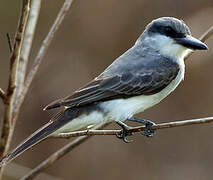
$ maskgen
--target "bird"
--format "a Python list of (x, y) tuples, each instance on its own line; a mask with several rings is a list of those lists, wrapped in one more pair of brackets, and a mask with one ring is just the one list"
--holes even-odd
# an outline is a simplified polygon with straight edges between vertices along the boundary
[(189, 28), (184, 21), (173, 17), (161, 17), (153, 20), (147, 25), (143, 33), (139, 36), (134, 45), (120, 56), (99, 75), (83, 87), (77, 90), (71, 95), (53, 102), (46, 106), (43, 110), (48, 110), (57, 108), (61, 108), (59, 112), (46, 124), (31, 135), (13, 150), (0, 159), (0, 164), (7, 164), (25, 151), (48, 137), (57, 135), (63, 133), (70, 132), (100, 124), (114, 121), (122, 128), (122, 132), (118, 137), (125, 142), (129, 142), (126, 137), (131, 135), (127, 130), (129, 126), (123, 122), (127, 120), (144, 124), (146, 128), (143, 135), (149, 137), (154, 135), (155, 131), (150, 128), (154, 122), (134, 117), (134, 115), (139, 113), (157, 104), (171, 93), (179, 84), (184, 79), (185, 69), (184, 59), (190, 51), (199, 50), (208, 50), (207, 45), (192, 36)]

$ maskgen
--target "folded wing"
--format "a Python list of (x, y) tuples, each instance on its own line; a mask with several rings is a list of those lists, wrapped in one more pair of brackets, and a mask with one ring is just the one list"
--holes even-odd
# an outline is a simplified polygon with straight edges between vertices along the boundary
[(178, 64), (172, 63), (168, 66), (163, 66), (146, 68), (142, 68), (138, 71), (134, 73), (134, 70), (121, 73), (114, 73), (111, 75), (107, 74), (103, 74), (96, 78), (84, 87), (77, 91), (72, 95), (62, 99), (53, 102), (46, 106), (43, 110), (48, 110), (62, 106), (73, 107), (86, 105), (91, 103), (103, 101), (110, 100), (117, 98), (128, 98), (132, 96), (143, 95), (150, 95), (159, 92), (169, 84), (177, 76), (179, 69)]

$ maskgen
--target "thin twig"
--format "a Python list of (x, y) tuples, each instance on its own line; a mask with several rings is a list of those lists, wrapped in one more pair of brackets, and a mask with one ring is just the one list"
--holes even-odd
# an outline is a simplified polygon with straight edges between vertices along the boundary
[[(87, 140), (87, 139), (92, 136), (85, 136), (75, 139), (74, 141), (60, 149), (56, 152), (54, 153), (48, 158), (36, 167), (21, 179), (22, 180), (30, 180), (37, 176), (38, 174), (46, 169), (50, 166), (56, 161), (65, 155), (69, 152), (75, 147), (79, 145), (83, 142)], [(203, 41), (207, 40), (211, 35), (212, 37), (212, 33), (209, 29), (199, 38)], [(143, 127), (138, 127), (142, 130)], [(205, 121), (211, 121), (211, 119), (207, 120)], [(164, 125), (162, 127), (166, 125), (164, 123)], [(191, 53), (193, 53), (192, 51)], [(101, 127), (100, 129), (102, 129)], [(79, 142), (81, 143), (78, 143)]]
[(213, 26), (211, 26), (199, 39), (204, 42), (205, 41), (210, 38), (213, 34)]
[(7, 37), (9, 48), (11, 54), (13, 51), (11, 40), (11, 38), (9, 34), (10, 33), (5, 34), (7, 35)]
[[(3, 176), (4, 174), (5, 179), (15, 180), (20, 179), (23, 175), (24, 174), (28, 173), (31, 169), (31, 168), (18, 164), (13, 162), (14, 163), (10, 163), (7, 167), (8, 168), (5, 168), (4, 172)], [(41, 173), (39, 177), (40, 180), (63, 180), (60, 178), (58, 178), (49, 174), (45, 173)]]
[[(54, 153), (40, 164), (27, 174), (19, 180), (30, 180), (34, 178), (41, 172), (45, 169), (47, 168), (53, 163), (64, 156), (71, 151), (90, 138), (90, 136), (84, 136), (77, 138), (70, 143), (66, 145), (62, 148)], [(93, 128), (96, 129), (100, 129), (104, 128), (107, 124), (103, 124)]]
[(75, 0), (65, 0), (65, 1), (60, 11), (59, 12), (57, 17), (54, 23), (49, 32), (44, 40), (40, 49), (35, 59), (31, 70), (27, 76), (25, 84), (25, 88), (24, 88), (22, 93), (22, 97), (25, 96), (33, 79), (34, 78), (37, 71), (48, 48), (55, 34), (55, 33), (61, 24), (63, 20), (69, 9), (74, 1)]
[[(12, 120), (14, 125), (18, 116), (20, 108), (27, 93), (29, 89), (29, 87), (35, 75), (44, 56), (54, 36), (55, 32), (56, 32), (68, 11), (70, 7), (73, 2), (73, 0), (66, 0), (63, 5), (54, 23), (49, 32), (44, 40), (38, 53), (33, 64), (33, 66), (31, 70), (28, 75), (21, 92), (20, 91), (19, 96), (16, 100), (18, 102), (14, 103), (10, 100), (11, 94), (14, 94), (14, 88), (18, 86), (16, 85), (12, 86), (10, 85), (8, 89), (8, 97), (10, 98), (7, 98), (8, 102), (12, 104), (13, 105), (15, 104), (15, 107), (14, 107), (10, 105), (6, 107), (5, 120), (3, 123), (3, 129), (2, 138), (5, 141), (1, 141), (0, 153), (0, 157), (2, 157), (8, 150), (11, 138), (12, 138), (12, 133), (8, 133), (13, 131), (14, 127), (15, 126), (11, 126), (11, 122)], [(15, 38), (19, 43), (19, 49), (18, 53), (12, 53), (19, 56), (20, 54), (20, 45), (23, 39), (23, 34), (19, 32), (17, 33), (19, 38)], [(17, 70), (17, 64), (15, 69), (13, 64), (10, 66), (14, 68), (10, 71), (12, 72), (10, 76), (10, 83), (8, 84), (14, 84), (13, 82), (15, 74), (13, 69)], [(30, 3), (30, 0), (23, 0), (23, 8), (22, 12), (24, 15), (21, 16), (21, 18), (20, 22), (22, 22), (25, 16), (24, 11), (25, 13), (25, 6), (26, 2)], [(14, 52), (17, 52), (16, 47), (17, 49), (17, 43), (15, 42), (14, 48)], [(22, 31), (23, 29), (23, 23), (21, 27)], [(13, 111), (13, 115), (15, 116), (12, 116), (12, 109)], [(29, 5), (27, 9), (29, 10)], [(7, 148), (4, 147), (7, 146)]]
[[(20, 108), (27, 93), (30, 85), (36, 73), (45, 54), (57, 30), (61, 24), (63, 20), (74, 0), (66, 0), (58, 14), (56, 19), (54, 23), (49, 32), (44, 40), (38, 53), (33, 64), (32, 68), (27, 77), (25, 81), (24, 86), (20, 92), (18, 87), (17, 80), (17, 70), (19, 62), (20, 56), (21, 44), (23, 40), (23, 36), (24, 28), (26, 24), (26, 18), (29, 12), (29, 8), (30, 0), (23, 0), (22, 14), (20, 20), (19, 27), (15, 39), (14, 50), (12, 54), (11, 61), (11, 70), (8, 89), (6, 102), (9, 105), (5, 105), (5, 115), (3, 125), (1, 138), (2, 138), (0, 146), (0, 157), (4, 156), (8, 150), (14, 129), (16, 120), (17, 120), (19, 114)], [(1, 177), (3, 166), (0, 173)], [(17, 94), (19, 98), (15, 98)], [(23, 77), (21, 73), (18, 74)], [(15, 89), (17, 92), (19, 93), (15, 93)], [(14, 58), (17, 59), (18, 60), (14, 60)]]
[[(17, 74), (20, 75), (19, 78), (20, 81), (20, 76), (25, 77), (25, 75), (21, 73), (17, 73), (18, 64), (19, 64), (20, 54), (21, 47), (23, 39), (23, 35), (29, 10), (29, 5), (31, 0), (23, 0), (22, 12), (18, 28), (16, 35), (13, 51), (11, 58), (11, 71), (9, 79), (9, 83), (8, 88), (6, 102), (9, 105), (5, 105), (5, 115), (3, 124), (2, 138), (0, 149), (0, 157), (4, 155), (8, 151), (13, 132), (15, 125), (17, 119), (19, 114), (20, 108), (27, 93), (30, 85), (33, 79), (46, 52), (53, 38), (55, 33), (59, 27), (74, 0), (66, 0), (63, 5), (55, 21), (48, 34), (44, 40), (38, 53), (33, 64), (33, 66), (27, 78), (21, 91), (20, 90), (21, 84), (17, 82)], [(0, 175), (1, 177), (2, 172), (1, 170)]]
[(22, 48), (21, 49), (19, 66), (19, 70), (18, 70), (21, 74), (19, 80), (19, 84), (23, 87), (21, 88), (20, 89), (20, 93), (21, 93), (24, 87), (24, 83), (25, 79), (27, 64), (28, 66), (29, 57), (31, 49), (37, 23), (38, 18), (40, 13), (41, 1), (42, 0), (32, 0), (31, 5), (31, 7), (28, 19), (24, 36)]
[(14, 49), (10, 58), (10, 63), (11, 61), (10, 68), (10, 72), (9, 83), (7, 91), (7, 98), (8, 106), (6, 106), (5, 116), (3, 125), (4, 124), (2, 132), (1, 143), (0, 155), (1, 157), (3, 153), (6, 145), (7, 143), (8, 135), (10, 130), (9, 129), (12, 123), (12, 112), (14, 107), (14, 102), (16, 99), (16, 92), (15, 94), (18, 85), (17, 82), (17, 77), (18, 73), (17, 72), (20, 55), (21, 45), (23, 38), (24, 30), (27, 20), (29, 10), (29, 6), (30, 0), (24, 0), (22, 4), (23, 4), (22, 8), (21, 15), (19, 23), (17, 32), (15, 38)]
[(4, 103), (6, 99), (6, 94), (0, 87), (0, 99), (1, 97)]
[[(151, 126), (151, 129), (155, 130), (160, 129), (170, 128), (186, 126), (198, 124), (212, 123), (213, 121), (213, 117), (208, 117), (204, 118), (195, 119), (179, 121), (164, 123), (158, 124)], [(72, 137), (83, 136), (88, 135), (86, 136), (99, 135), (117, 135), (121, 134), (122, 131), (120, 130), (81, 130), (83, 131), (78, 131), (67, 133), (62, 133), (58, 135), (53, 136), (53, 138), (68, 138)], [(126, 131), (129, 133), (145, 131), (145, 126), (139, 126), (137, 127), (133, 127)]]
[[(22, 90), (19, 94), (18, 102), (17, 103), (15, 108), (18, 112), (20, 108), (28, 91), (33, 79), (36, 74), (41, 63), (45, 54), (46, 54), (48, 48), (55, 34), (62, 22), (64, 18), (72, 4), (74, 0), (66, 0), (63, 5), (58, 14), (56, 19), (47, 35), (43, 41), (39, 51), (34, 61), (31, 69), (29, 73), (26, 78), (23, 89)], [(17, 118), (16, 116), (15, 118)]]
[[(20, 53), (23, 40), (24, 32), (27, 21), (29, 10), (30, 0), (23, 0), (22, 3), (22, 9), (17, 31), (15, 36), (15, 40), (14, 44), (13, 51), (10, 58), (10, 67), (9, 82), (7, 92), (7, 96), (5, 106), (5, 111), (2, 130), (1, 138), (0, 143), (0, 157), (1, 157), (6, 154), (9, 148), (12, 137), (13, 131), (14, 131), (14, 127), (15, 121), (14, 123), (13, 118), (15, 107), (14, 108), (17, 98), (19, 86), (18, 81), (18, 76), (20, 75), (18, 72), (18, 68), (20, 57)], [(0, 178), (1, 176), (3, 171), (3, 167), (1, 167), (0, 172)]]

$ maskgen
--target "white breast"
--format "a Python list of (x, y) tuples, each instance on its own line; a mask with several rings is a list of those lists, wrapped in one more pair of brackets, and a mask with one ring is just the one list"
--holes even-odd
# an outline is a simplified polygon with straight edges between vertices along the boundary
[(157, 93), (153, 95), (143, 95), (126, 99), (121, 99), (113, 100), (101, 103), (102, 107), (109, 112), (108, 114), (108, 118), (112, 120), (120, 121), (124, 121), (128, 118), (132, 117), (135, 114), (143, 111), (153, 106), (158, 103), (173, 91), (184, 78), (185, 67), (183, 58), (178, 63), (180, 67), (180, 70), (177, 76), (168, 86), (158, 93)]

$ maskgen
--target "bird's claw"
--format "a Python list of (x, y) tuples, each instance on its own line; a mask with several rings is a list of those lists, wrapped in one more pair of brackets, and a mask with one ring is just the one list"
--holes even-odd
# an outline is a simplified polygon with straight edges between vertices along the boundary
[(123, 140), (126, 144), (127, 143), (133, 142), (133, 140), (129, 140), (128, 141), (127, 136), (131, 136), (133, 134), (131, 133), (127, 133), (125, 129), (124, 131), (122, 128), (121, 133), (122, 134), (116, 134), (116, 137)]
[(144, 132), (141, 133), (142, 135), (147, 137), (151, 137), (155, 134), (156, 130), (152, 129), (151, 130), (151, 126), (155, 125), (155, 123), (151, 121), (146, 120), (145, 124), (145, 128)]
[[(132, 140), (128, 140), (127, 137), (128, 136), (132, 136), (133, 134), (134, 133), (128, 131), (132, 128), (131, 127), (126, 125), (126, 124), (120, 121), (119, 121), (117, 122), (116, 122), (122, 129), (120, 134), (116, 134), (116, 137), (123, 140), (126, 143), (132, 142)], [(145, 126), (144, 132), (140, 133), (144, 136), (148, 137), (152, 137), (156, 131), (157, 130), (151, 129), (151, 127), (156, 124), (155, 123), (151, 121), (147, 120), (142, 120), (134, 118), (135, 119), (131, 119), (129, 120), (139, 122), (144, 124)]]
[(130, 127), (123, 123), (119, 122), (116, 123), (120, 126), (121, 126), (122, 129), (120, 134), (116, 134), (116, 137), (123, 140), (125, 143), (129, 143), (134, 141), (133, 140), (129, 140), (128, 141), (127, 136), (131, 136), (134, 134), (130, 132), (127, 131), (131, 128)]

